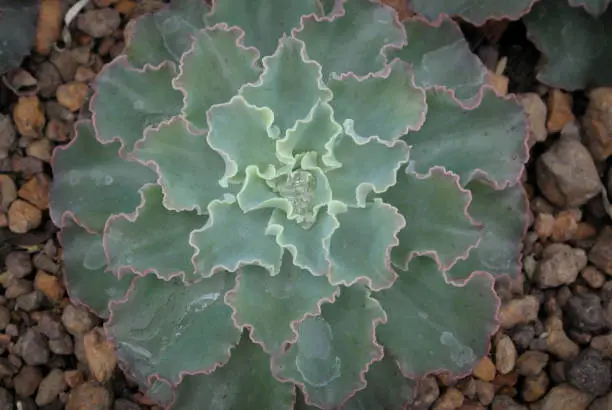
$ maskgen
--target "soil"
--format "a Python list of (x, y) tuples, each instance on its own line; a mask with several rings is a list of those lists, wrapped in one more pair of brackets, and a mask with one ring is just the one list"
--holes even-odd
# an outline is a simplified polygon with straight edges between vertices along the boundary
[[(522, 22), (488, 24), (484, 29), (461, 24), (473, 50), (493, 72), (504, 58), (507, 64), (500, 77), (510, 93), (517, 93), (530, 115), (533, 144), (524, 183), (531, 201), (534, 220), (524, 240), (524, 273), (517, 281), (501, 280), (495, 285), (502, 301), (499, 331), (492, 337), (490, 355), (482, 359), (469, 377), (454, 381), (443, 375), (426, 377), (420, 385), (412, 408), (442, 410), (527, 410), (612, 410), (612, 226), (600, 188), (607, 185), (609, 166), (594, 146), (584, 147), (581, 125), (591, 101), (585, 91), (567, 93), (539, 84), (535, 75), (540, 52), (527, 40)], [(6, 75), (0, 89), (0, 410), (66, 409), (117, 410), (154, 409), (125, 378), (116, 365), (112, 347), (101, 333), (102, 321), (68, 300), (63, 280), (61, 252), (56, 239), (56, 229), (49, 219), (47, 194), (53, 177), (50, 165), (51, 149), (72, 139), (74, 120), (86, 114), (91, 81), (102, 66), (120, 53), (123, 47), (123, 29), (129, 19), (162, 6), (162, 0), (95, 0), (81, 11), (71, 28), (71, 43), (62, 51), (62, 20), (68, 2), (48, 0), (47, 21), (40, 23), (36, 52), (25, 59), (21, 68)]]

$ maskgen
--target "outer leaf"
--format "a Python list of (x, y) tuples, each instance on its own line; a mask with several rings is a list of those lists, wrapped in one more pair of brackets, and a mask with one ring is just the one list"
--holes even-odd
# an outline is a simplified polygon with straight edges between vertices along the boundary
[(190, 232), (206, 224), (207, 217), (191, 212), (176, 212), (167, 210), (162, 204), (163, 193), (161, 188), (157, 185), (148, 185), (141, 190), (142, 201), (135, 213), (131, 215), (121, 214), (112, 216), (107, 223), (104, 234), (104, 247), (107, 254), (108, 267), (117, 273), (122, 273), (127, 269), (131, 269), (142, 275), (152, 272), (160, 278), (166, 280), (176, 276), (182, 276), (186, 279), (194, 279), (193, 265), (189, 262), (194, 250), (188, 244)]
[(366, 387), (364, 376), (370, 364), (382, 358), (383, 350), (375, 341), (374, 332), (377, 325), (385, 319), (385, 313), (377, 302), (369, 296), (369, 292), (363, 286), (343, 287), (340, 297), (332, 304), (322, 305), (322, 312), (320, 316), (306, 318), (298, 328), (299, 340), (280, 356), (273, 358), (272, 363), (273, 372), (283, 380), (288, 380), (300, 385), (306, 396), (306, 402), (327, 409), (338, 407), (357, 391)]
[(476, 274), (461, 288), (445, 282), (443, 274), (438, 270), (433, 259), (421, 256), (412, 259), (407, 272), (402, 272), (393, 287), (374, 295), (388, 314), (388, 322), (378, 327), (377, 334), (380, 340), (388, 350), (392, 352), (404, 374), (413, 376), (419, 376), (433, 371), (448, 370), (454, 375), (461, 375), (470, 371), (480, 358), (488, 353), (490, 336), (497, 328), (495, 317), (500, 302), (492, 288), (493, 281), (489, 274)]
[(168, 282), (157, 279), (153, 274), (135, 279), (125, 300), (110, 305), (111, 315), (106, 329), (115, 342), (118, 357), (131, 367), (139, 376), (151, 383), (152, 376), (159, 376), (175, 384), (179, 383), (184, 375), (199, 372), (210, 372), (229, 361), (231, 347), (238, 343), (241, 332), (233, 324), (230, 307), (223, 303), (224, 294), (232, 285), (234, 275), (223, 273), (187, 286), (175, 278)]
[[(242, 43), (243, 32), (241, 28), (235, 27), (228, 28), (226, 24), (218, 24), (200, 31), (194, 36), (192, 47), (183, 56), (181, 60), (180, 72), (174, 81), (174, 85), (184, 93), (184, 106), (182, 112), (190, 123), (203, 130), (208, 128), (206, 115), (209, 108), (214, 105), (228, 102), (245, 83), (256, 81), (261, 71), (256, 65), (258, 54), (257, 50), (245, 47)], [(206, 73), (205, 79), (201, 76)]]
[(334, 97), (330, 103), (334, 110), (335, 118), (358, 136), (364, 138), (375, 136), (387, 141), (395, 141), (410, 130), (418, 130), (425, 119), (426, 105), (423, 90), (415, 88), (412, 75), (407, 65), (399, 60), (394, 60), (386, 71), (363, 79), (359, 79), (353, 75), (345, 76), (341, 79), (331, 79), (328, 84), (333, 93)]
[(39, 0), (3, 0), (0, 6), (0, 74), (8, 70), (19, 66), (24, 58), (30, 51), (35, 42), (37, 23), (37, 17), (39, 10)]
[(406, 269), (407, 263), (414, 254), (431, 254), (436, 260), (442, 269), (446, 270), (459, 258), (479, 242), (479, 228), (467, 212), (471, 197), (470, 193), (459, 186), (459, 180), (457, 176), (440, 168), (432, 168), (427, 176), (419, 176), (408, 170), (399, 173), (398, 182), (383, 195), (384, 201), (396, 207), (406, 219), (406, 226), (398, 233), (399, 246), (394, 249), (392, 254), (394, 263)]
[(610, 0), (569, 0), (569, 4), (574, 7), (583, 7), (590, 14), (597, 17), (604, 13), (610, 4)]
[(137, 19), (130, 20), (126, 29), (127, 35), (127, 43), (125, 52), (130, 63), (135, 66), (141, 68), (147, 64), (158, 65), (167, 60), (171, 61), (178, 65), (182, 54), (190, 48), (191, 44), (190, 36), (194, 35), (199, 30), (205, 27), (205, 14), (210, 10), (204, 0), (172, 0), (165, 8), (154, 13), (145, 15)]
[(473, 181), (465, 187), (472, 193), (472, 200), (468, 210), (475, 219), (484, 225), (481, 235), (481, 240), (478, 247), (471, 250), (467, 259), (458, 261), (447, 274), (454, 280), (466, 280), (474, 271), (484, 271), (494, 276), (505, 275), (516, 277), (521, 274), (521, 261), (522, 239), (529, 224), (529, 203), (521, 182), (502, 190), (496, 190), (486, 183), (479, 181)]
[(229, 292), (226, 299), (233, 308), (235, 322), (239, 327), (249, 326), (253, 341), (260, 343), (265, 351), (270, 354), (279, 353), (285, 343), (294, 343), (297, 339), (296, 329), (299, 324), (307, 315), (312, 316), (320, 314), (321, 305), (326, 302), (334, 302), (335, 296), (339, 293), (339, 289), (329, 284), (326, 278), (313, 276), (307, 271), (293, 265), (290, 254), (286, 252), (279, 274), (271, 277), (265, 269), (252, 265), (247, 265), (239, 271), (235, 288)]
[(243, 336), (240, 343), (232, 351), (232, 357), (228, 363), (209, 375), (202, 375), (186, 376), (176, 390), (176, 399), (171, 409), (176, 410), (226, 409), (228, 410), (261, 409), (288, 410), (292, 409), (295, 398), (294, 385), (279, 382), (273, 378), (270, 372), (269, 357), (256, 345), (248, 341), (248, 337)]
[(82, 225), (93, 231), (101, 233), (107, 219), (111, 214), (132, 212), (139, 204), (138, 190), (144, 185), (155, 181), (155, 172), (140, 164), (122, 159), (118, 154), (120, 144), (116, 142), (104, 145), (95, 139), (92, 123), (86, 120), (77, 123), (75, 137), (69, 145), (55, 149), (53, 161), (54, 179), (50, 194), (50, 214), (56, 225), (61, 226), (62, 215), (66, 212), (71, 211)]
[(329, 101), (332, 97), (330, 90), (325, 87), (322, 82), (321, 66), (317, 63), (306, 58), (303, 42), (291, 37), (284, 37), (279, 41), (279, 45), (273, 56), (263, 57), (264, 72), (258, 82), (251, 85), (247, 85), (240, 90), (240, 94), (250, 103), (257, 106), (270, 108), (274, 114), (274, 123), (280, 130), (280, 134), (284, 135), (285, 131), (294, 126), (297, 120), (305, 119), (318, 101)]
[[(166, 208), (177, 211), (196, 210), (200, 213), (205, 213), (207, 205), (213, 200), (222, 198), (226, 190), (219, 183), (224, 173), (224, 162), (222, 156), (208, 145), (206, 141), (206, 134), (194, 133), (189, 130), (187, 122), (181, 117), (175, 117), (168, 122), (162, 124), (157, 128), (148, 129), (145, 133), (145, 137), (135, 145), (134, 156), (156, 169), (159, 177), (158, 182), (162, 187), (164, 191), (163, 203)], [(186, 178), (185, 173), (186, 168), (194, 178)]]
[(285, 34), (289, 34), (290, 30), (300, 24), (300, 17), (313, 13), (321, 16), (322, 9), (318, 0), (306, 0), (295, 2), (289, 2), (282, 0), (264, 0), (257, 2), (246, 0), (241, 0), (229, 2), (221, 0), (215, 0), (214, 5), (214, 12), (212, 19), (216, 22), (226, 23), (230, 26), (238, 26), (245, 30), (245, 45), (254, 46), (265, 56), (272, 54), (277, 47), (279, 38)]
[(268, 228), (267, 233), (275, 235), (277, 243), (282, 247), (288, 250), (293, 256), (293, 263), (301, 268), (306, 269), (312, 274), (318, 276), (325, 275), (330, 271), (329, 248), (329, 242), (332, 234), (339, 226), (338, 221), (334, 215), (330, 214), (328, 210), (321, 210), (318, 214), (314, 225), (308, 229), (304, 229), (295, 222), (287, 219), (284, 213), (279, 210), (275, 210), (272, 214)]
[(485, 174), (487, 178), (501, 186), (517, 181), (522, 173), (529, 152), (526, 144), (527, 126), (523, 108), (514, 99), (499, 98), (491, 88), (487, 87), (481, 90), (479, 105), (472, 109), (468, 109), (455, 99), (451, 91), (439, 88), (427, 90), (428, 117), (421, 129), (403, 136), (403, 140), (413, 147), (411, 153), (414, 163), (414, 171), (424, 174), (431, 168), (438, 165), (459, 175), (462, 187), (476, 177)]
[(323, 72), (323, 78), (326, 82), (332, 73), (339, 75), (345, 73), (353, 73), (358, 76), (362, 76), (384, 69), (385, 59), (382, 53), (384, 47), (391, 44), (398, 45), (405, 42), (405, 35), (402, 30), (395, 11), (391, 8), (369, 0), (351, 0), (343, 2), (341, 7), (330, 18), (321, 18), (313, 15), (302, 18), (302, 26), (292, 31), (293, 35), (305, 43), (308, 56), (321, 64)]
[(479, 58), (471, 52), (470, 47), (457, 23), (447, 17), (443, 17), (438, 25), (433, 25), (417, 16), (403, 22), (408, 37), (408, 45), (399, 50), (389, 49), (387, 54), (390, 59), (398, 57), (412, 66), (416, 85), (423, 87), (429, 87), (441, 85), (453, 90), (459, 100), (470, 100), (477, 95), (482, 85), (487, 82), (487, 71)]
[(196, 250), (195, 254), (192, 259), (197, 272), (204, 277), (208, 277), (221, 268), (233, 271), (244, 265), (253, 263), (265, 268), (273, 275), (278, 273), (281, 265), (282, 249), (276, 242), (273, 237), (264, 235), (272, 210), (255, 210), (244, 214), (236, 202), (228, 203), (215, 200), (208, 207), (210, 217), (205, 226), (192, 232), (190, 238), (190, 243)]
[(334, 159), (342, 165), (327, 172), (327, 176), (333, 193), (334, 200), (340, 201), (350, 206), (365, 206), (367, 196), (372, 192), (380, 193), (385, 191), (396, 183), (396, 177), (399, 167), (408, 161), (409, 153), (408, 146), (402, 141), (397, 141), (393, 143), (389, 143), (379, 140), (376, 136), (364, 141), (357, 141), (349, 135), (341, 134), (327, 146), (333, 154)]
[(359, 281), (366, 282), (371, 289), (377, 290), (391, 286), (397, 276), (390, 265), (390, 253), (392, 248), (398, 244), (397, 234), (406, 224), (405, 219), (392, 207), (377, 199), (374, 203), (369, 203), (363, 208), (348, 208), (346, 212), (336, 215), (339, 225), (332, 235), (330, 243), (330, 260), (332, 264), (329, 279), (332, 284), (350, 286)]
[(516, 0), (509, 2), (499, 2), (487, 0), (411, 0), (411, 6), (413, 11), (426, 17), (432, 21), (440, 19), (441, 15), (458, 16), (471, 23), (478, 26), (483, 25), (487, 20), (494, 19), (498, 20), (505, 19), (516, 20), (529, 11), (536, 0)]
[(99, 317), (106, 318), (109, 313), (108, 309), (109, 301), (118, 300), (124, 297), (132, 280), (133, 275), (126, 275), (120, 279), (111, 273), (106, 271), (106, 259), (100, 234), (88, 232), (84, 227), (80, 226), (71, 214), (64, 214), (62, 223), (63, 227), (59, 235), (63, 250), (63, 261), (65, 269), (64, 273), (71, 299), (85, 305), (94, 311)]
[(570, 90), (576, 90), (589, 87), (612, 85), (612, 73), (608, 68), (612, 63), (612, 9), (595, 19), (584, 10), (571, 7), (566, 0), (548, 0), (538, 2), (531, 13), (525, 17), (524, 21), (527, 27), (529, 37), (546, 57), (546, 63), (537, 75), (538, 80), (549, 85)]
[(279, 163), (275, 155), (275, 143), (271, 127), (274, 120), (274, 113), (267, 108), (258, 108), (245, 101), (243, 97), (237, 95), (227, 103), (215, 106), (209, 112), (210, 130), (207, 139), (209, 145), (223, 156), (226, 164), (226, 171), (221, 183), (225, 184), (228, 179), (239, 173), (243, 173), (249, 165), (257, 166), (261, 174), (272, 175), (274, 170), (273, 164)]

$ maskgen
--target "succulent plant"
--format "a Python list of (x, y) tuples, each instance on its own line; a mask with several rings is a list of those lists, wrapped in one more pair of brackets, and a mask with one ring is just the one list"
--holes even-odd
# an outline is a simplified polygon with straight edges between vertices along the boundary
[(446, 17), (434, 26), (417, 16), (401, 23), (393, 9), (370, 0), (329, 1), (215, 1), (211, 9), (201, 1), (183, 0), (130, 23), (126, 53), (107, 65), (97, 77), (91, 104), (92, 119), (79, 121), (74, 140), (54, 152), (51, 215), (60, 228), (70, 295), (109, 321), (104, 325), (126, 370), (152, 399), (174, 409), (403, 408), (412, 398), (413, 379), (438, 370), (463, 375), (488, 351), (499, 302), (493, 288), (494, 277), (520, 273), (520, 242), (528, 221), (526, 199), (520, 180), (527, 157), (525, 115), (514, 98), (498, 95), (488, 83), (488, 72), (470, 51), (455, 22)]
[(39, 0), (0, 0), (0, 74), (21, 64), (22, 60), (30, 51), (34, 43), (36, 32), (36, 26), (39, 7)]

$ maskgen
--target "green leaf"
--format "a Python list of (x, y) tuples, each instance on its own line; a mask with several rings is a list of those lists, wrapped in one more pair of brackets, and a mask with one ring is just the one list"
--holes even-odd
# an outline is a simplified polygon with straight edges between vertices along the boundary
[(185, 280), (194, 279), (194, 268), (190, 260), (194, 252), (188, 241), (191, 232), (201, 227), (206, 223), (207, 217), (193, 212), (176, 212), (167, 210), (162, 204), (163, 194), (161, 187), (157, 185), (148, 185), (141, 190), (142, 200), (134, 215), (121, 214), (111, 217), (107, 224), (104, 235), (104, 247), (107, 253), (109, 266), (115, 273), (121, 273), (128, 269), (132, 269), (141, 274), (152, 272), (162, 279), (167, 280), (175, 276), (183, 276)]
[(321, 305), (326, 302), (332, 302), (339, 291), (337, 287), (331, 286), (325, 277), (315, 277), (307, 271), (293, 265), (290, 254), (286, 252), (283, 261), (279, 274), (271, 277), (266, 270), (258, 266), (248, 265), (239, 270), (236, 287), (228, 293), (226, 300), (234, 310), (234, 320), (241, 327), (250, 327), (252, 340), (262, 345), (264, 351), (271, 354), (280, 353), (281, 349), (285, 343), (294, 342), (297, 338), (296, 328), (305, 317), (319, 314)]
[(154, 13), (144, 15), (139, 18), (130, 20), (126, 29), (127, 41), (125, 52), (130, 63), (138, 68), (142, 68), (147, 64), (158, 65), (167, 60), (171, 61), (178, 65), (182, 54), (190, 48), (191, 44), (190, 38), (206, 25), (205, 16), (208, 12), (209, 8), (205, 1), (197, 0), (173, 0), (164, 8)]
[(405, 269), (408, 261), (415, 254), (433, 254), (443, 270), (447, 270), (457, 259), (466, 254), (469, 249), (478, 243), (480, 228), (466, 211), (471, 199), (470, 193), (460, 187), (458, 177), (440, 168), (432, 168), (426, 176), (415, 175), (408, 169), (404, 172), (399, 172), (398, 182), (383, 195), (383, 200), (397, 208), (406, 219), (406, 226), (398, 233), (399, 244), (392, 252), (393, 262)]
[(293, 255), (293, 263), (298, 266), (309, 271), (312, 274), (316, 276), (326, 275), (330, 271), (329, 248), (330, 237), (339, 225), (335, 216), (329, 213), (327, 209), (325, 211), (321, 210), (318, 214), (315, 223), (308, 229), (304, 229), (294, 221), (288, 220), (283, 212), (279, 210), (275, 210), (272, 214), (267, 231), (267, 233), (275, 235), (277, 243)]
[(150, 126), (154, 126), (179, 114), (183, 104), (181, 93), (173, 88), (171, 82), (176, 74), (174, 65), (165, 62), (156, 67), (147, 66), (142, 70), (129, 67), (126, 56), (121, 56), (105, 66), (96, 79), (94, 85), (96, 92), (91, 100), (91, 108), (97, 136), (101, 141), (107, 142), (119, 137), (129, 152), (137, 141), (143, 137), (144, 130)]
[(243, 336), (239, 344), (231, 351), (231, 358), (228, 363), (209, 375), (202, 374), (186, 376), (176, 389), (176, 399), (172, 407), (173, 410), (184, 410), (221, 409), (225, 410), (264, 409), (292, 409), (295, 398), (294, 386), (287, 383), (280, 383), (271, 376), (269, 357), (256, 345)]
[(523, 14), (528, 13), (532, 5), (537, 0), (516, 0), (509, 2), (503, 2), (486, 0), (412, 0), (410, 4), (413, 11), (424, 16), (432, 21), (439, 20), (442, 15), (447, 15), (453, 17), (458, 16), (471, 23), (478, 26), (482, 25), (489, 20), (499, 20), (503, 19), (518, 20)]
[(233, 310), (223, 302), (225, 293), (230, 289), (234, 281), (234, 275), (224, 272), (186, 287), (179, 279), (172, 279), (167, 282), (150, 275), (135, 279), (126, 299), (120, 303), (113, 303), (110, 308), (111, 314), (107, 327), (108, 334), (115, 342), (118, 357), (125, 363), (132, 368), (139, 378), (150, 381), (153, 376), (159, 376), (176, 385), (184, 375), (196, 372), (209, 372), (226, 363), (229, 359), (231, 348), (239, 342), (241, 331), (234, 326), (231, 316)]
[(204, 130), (209, 128), (207, 121), (207, 112), (214, 105), (228, 102), (245, 83), (256, 81), (262, 70), (257, 66), (258, 52), (251, 48), (246, 48), (242, 43), (243, 30), (238, 27), (228, 28), (224, 23), (199, 31), (194, 37), (192, 48), (182, 56), (180, 71), (173, 84), (184, 93), (184, 106), (182, 112), (188, 121), (196, 127)]
[(448, 370), (454, 375), (462, 375), (471, 370), (478, 360), (488, 353), (490, 334), (497, 329), (496, 316), (499, 301), (493, 289), (493, 280), (488, 274), (475, 274), (464, 286), (459, 287), (446, 282), (442, 273), (437, 269), (436, 262), (429, 257), (419, 256), (411, 260), (407, 271), (401, 272), (393, 287), (372, 295), (381, 303), (388, 316), (388, 322), (377, 328), (377, 335), (382, 344), (393, 354), (403, 373), (416, 377), (435, 371)]
[(68, 285), (71, 299), (85, 305), (95, 312), (99, 317), (107, 318), (109, 314), (108, 307), (110, 301), (118, 300), (124, 297), (133, 278), (133, 275), (124, 275), (120, 280), (111, 272), (106, 272), (106, 260), (101, 235), (89, 232), (75, 220), (73, 215), (65, 214), (62, 220), (63, 227), (59, 234), (59, 238), (62, 245), (63, 253), (64, 274)]
[(298, 26), (302, 16), (311, 14), (322, 15), (322, 9), (318, 0), (304, 0), (293, 2), (289, 2), (282, 0), (261, 0), (257, 2), (246, 0), (235, 0), (231, 2), (223, 1), (216, 1), (212, 18), (213, 22), (226, 23), (230, 26), (238, 26), (245, 30), (244, 42), (248, 46), (254, 46), (260, 51), (262, 56), (271, 55), (277, 48), (279, 39), (285, 34), (289, 34), (291, 29)]
[(481, 235), (481, 240), (478, 247), (471, 250), (467, 260), (458, 260), (447, 274), (452, 280), (465, 280), (474, 272), (483, 271), (495, 276), (508, 275), (515, 278), (521, 274), (521, 260), (522, 240), (529, 222), (529, 203), (523, 185), (519, 183), (502, 190), (496, 190), (486, 183), (479, 181), (473, 181), (465, 187), (472, 192), (472, 201), (468, 209), (473, 218), (484, 225)]
[(209, 113), (210, 123), (210, 128), (207, 140), (210, 146), (222, 155), (226, 164), (226, 171), (221, 183), (225, 184), (228, 179), (244, 172), (249, 165), (257, 166), (261, 174), (268, 176), (274, 174), (274, 164), (278, 163), (275, 153), (275, 144), (273, 131), (271, 128), (274, 118), (273, 112), (267, 108), (259, 108), (249, 104), (242, 96), (236, 96), (227, 103), (218, 105), (210, 109)]
[(367, 196), (372, 192), (379, 193), (385, 192), (388, 188), (393, 186), (396, 182), (398, 170), (402, 164), (408, 162), (409, 154), (409, 148), (403, 141), (389, 142), (382, 141), (376, 137), (372, 137), (364, 141), (356, 140), (347, 134), (341, 134), (327, 145), (331, 154), (323, 158), (331, 164), (333, 160), (338, 161), (340, 167), (329, 170), (326, 174), (333, 193), (333, 199), (344, 203), (348, 205), (361, 207), (365, 206)]
[[(207, 205), (214, 199), (221, 199), (226, 191), (219, 183), (224, 173), (224, 164), (223, 157), (206, 143), (206, 134), (197, 133), (189, 130), (187, 122), (181, 117), (175, 117), (168, 122), (163, 123), (157, 128), (151, 128), (145, 132), (145, 138), (136, 144), (134, 152), (135, 157), (156, 169), (159, 176), (159, 182), (165, 193), (163, 203), (166, 208), (177, 211), (197, 210), (200, 214), (205, 213)], [(185, 173), (186, 168), (194, 178), (186, 178)]]
[(40, 0), (3, 0), (0, 9), (0, 52), (0, 74), (2, 74), (10, 69), (20, 66), (24, 58), (31, 52), (36, 40), (37, 28), (37, 19), (40, 8)]
[(487, 82), (487, 70), (481, 61), (471, 50), (458, 24), (448, 17), (443, 17), (439, 25), (433, 25), (421, 19), (416, 18), (407, 20), (403, 22), (407, 33), (408, 45), (400, 49), (389, 49), (387, 54), (390, 59), (397, 57), (411, 65), (416, 85), (426, 88), (434, 86), (444, 86), (454, 91), (456, 97), (461, 100), (469, 100), (477, 96), (481, 87)]
[(612, 85), (612, 71), (608, 69), (612, 64), (612, 11), (610, 8), (596, 20), (583, 9), (571, 7), (566, 0), (548, 0), (536, 3), (531, 13), (524, 18), (529, 38), (546, 57), (546, 62), (537, 75), (538, 80), (550, 86), (561, 88), (572, 91), (591, 87)]
[(329, 104), (319, 100), (311, 110), (309, 114), (305, 119), (297, 121), (294, 127), (288, 130), (283, 138), (276, 141), (276, 150), (280, 161), (287, 164), (293, 164), (295, 161), (294, 157), (309, 152), (316, 152), (320, 158), (326, 151), (325, 145), (335, 136), (341, 132), (342, 128), (334, 119), (334, 110)]
[(343, 3), (340, 10), (334, 13), (330, 19), (324, 19), (314, 16), (308, 16), (302, 19), (302, 25), (297, 29), (293, 31), (293, 35), (305, 43), (307, 55), (312, 59), (320, 63), (322, 67), (324, 81), (328, 80), (331, 74), (337, 74), (352, 73), (358, 76), (362, 76), (382, 70), (385, 65), (385, 59), (382, 53), (384, 47), (391, 44), (398, 45), (405, 42), (405, 36), (400, 26), (395, 10), (379, 3), (367, 0), (352, 0)]
[(50, 214), (55, 224), (61, 227), (62, 215), (66, 212), (72, 212), (80, 224), (92, 231), (101, 233), (108, 218), (111, 214), (133, 212), (140, 202), (138, 191), (143, 185), (154, 182), (156, 177), (153, 171), (138, 163), (124, 160), (118, 153), (120, 146), (118, 142), (103, 144), (96, 140), (91, 120), (84, 120), (76, 123), (76, 135), (69, 145), (56, 148), (53, 162), (54, 178), (50, 194)]
[(390, 257), (391, 249), (398, 244), (397, 234), (406, 224), (405, 219), (392, 207), (376, 199), (374, 203), (369, 203), (363, 208), (347, 208), (347, 211), (336, 215), (339, 225), (332, 235), (330, 243), (330, 260), (332, 265), (329, 279), (332, 284), (350, 286), (358, 282), (366, 282), (369, 287), (376, 290), (391, 286), (396, 276), (390, 265)]
[(412, 147), (411, 154), (416, 172), (424, 174), (433, 166), (442, 166), (460, 177), (461, 185), (465, 186), (472, 180), (485, 174), (488, 179), (501, 186), (513, 183), (519, 179), (528, 156), (526, 141), (528, 127), (523, 109), (515, 100), (498, 97), (490, 87), (482, 88), (481, 104), (471, 109), (467, 108), (454, 98), (451, 91), (443, 89), (432, 89), (427, 91), (428, 116), (420, 130), (404, 135), (403, 140)]
[(334, 408), (339, 406), (355, 392), (362, 389), (366, 386), (364, 375), (371, 363), (380, 360), (383, 355), (383, 349), (375, 342), (374, 333), (377, 324), (385, 320), (385, 313), (363, 286), (343, 287), (339, 298), (332, 304), (322, 305), (322, 312), (320, 316), (306, 318), (298, 328), (299, 337), (296, 343), (279, 356), (275, 356), (272, 361), (273, 373), (282, 380), (288, 380), (299, 385), (306, 396), (306, 402), (322, 408)]
[(241, 89), (240, 93), (250, 104), (271, 109), (274, 114), (274, 123), (280, 130), (280, 135), (284, 135), (285, 131), (295, 125), (296, 121), (305, 119), (318, 101), (329, 101), (332, 97), (330, 90), (326, 88), (322, 82), (321, 66), (316, 62), (307, 59), (305, 55), (304, 43), (291, 37), (280, 38), (279, 46), (274, 54), (263, 58), (264, 71), (259, 81), (254, 84), (247, 85)]
[(417, 130), (424, 121), (426, 112), (425, 95), (423, 90), (415, 88), (413, 81), (413, 76), (407, 65), (399, 60), (394, 60), (387, 71), (362, 79), (349, 74), (341, 79), (331, 79), (328, 84), (333, 93), (334, 97), (330, 103), (334, 110), (336, 120), (344, 124), (345, 129), (350, 129), (351, 134), (364, 138), (376, 136), (385, 141), (395, 141), (410, 130)]
[(231, 203), (214, 200), (208, 207), (210, 217), (205, 226), (191, 233), (190, 243), (196, 250), (193, 260), (197, 273), (203, 277), (208, 277), (221, 268), (233, 271), (244, 265), (253, 263), (265, 268), (273, 275), (278, 273), (281, 265), (282, 249), (276, 242), (274, 237), (265, 235), (266, 228), (272, 211), (268, 209), (252, 211), (244, 214), (236, 202)]
[(597, 17), (604, 13), (607, 9), (610, 3), (610, 0), (569, 0), (569, 4), (574, 7), (583, 7), (590, 14)]

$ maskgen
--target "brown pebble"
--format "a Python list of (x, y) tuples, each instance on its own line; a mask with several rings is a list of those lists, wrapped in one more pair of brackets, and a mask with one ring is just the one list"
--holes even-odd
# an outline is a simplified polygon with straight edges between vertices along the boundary
[(37, 174), (22, 185), (18, 192), (18, 196), (23, 199), (34, 205), (41, 210), (47, 210), (49, 207), (49, 193), (51, 184), (51, 180), (46, 174)]
[(46, 122), (45, 115), (42, 104), (41, 104), (37, 96), (24, 96), (19, 98), (19, 99), (13, 110), (13, 118), (18, 131), (21, 135), (27, 138), (37, 138), (42, 136), (42, 131)]
[(606, 281), (606, 277), (603, 273), (593, 266), (587, 266), (581, 271), (580, 275), (590, 287), (594, 289), (598, 289), (602, 287)]
[(491, 381), (495, 378), (496, 370), (495, 366), (492, 361), (487, 355), (478, 362), (472, 371), (473, 375), (479, 379), (486, 381)]
[(583, 124), (585, 131), (585, 140), (586, 144), (594, 158), (598, 161), (605, 161), (612, 153), (612, 87), (600, 87), (592, 89), (589, 93), (589, 104), (583, 119)]
[(25, 201), (17, 198), (11, 205), (8, 212), (9, 228), (13, 233), (26, 233), (40, 226), (42, 219), (42, 214), (41, 210)]
[(38, 18), (36, 37), (36, 52), (42, 55), (48, 55), (51, 51), (55, 43), (60, 39), (63, 20), (63, 9), (61, 0), (45, 0), (40, 3), (40, 8)]
[(464, 397), (462, 393), (457, 389), (453, 387), (449, 387), (442, 395), (433, 405), (432, 410), (455, 410), (460, 408), (464, 401)]
[(49, 163), (52, 157), (52, 153), (54, 146), (51, 141), (45, 138), (43, 138), (31, 142), (26, 149), (26, 153), (31, 157), (37, 158), (45, 162)]
[(64, 374), (64, 378), (67, 385), (72, 389), (81, 384), (84, 382), (84, 376), (82, 372), (78, 370), (67, 370)]
[(17, 198), (17, 191), (15, 183), (12, 178), (8, 175), (4, 174), (0, 174), (0, 211), (4, 212), (8, 211), (10, 206)]
[(103, 387), (93, 382), (88, 382), (78, 386), (70, 392), (65, 410), (111, 410), (113, 398), (110, 391)]
[(592, 399), (590, 395), (579, 390), (565, 383), (552, 388), (539, 404), (539, 410), (585, 410)]
[(517, 360), (517, 369), (519, 374), (523, 376), (534, 376), (540, 373), (545, 368), (548, 363), (549, 359), (549, 355), (547, 353), (538, 351), (525, 351)]
[(39, 270), (36, 274), (34, 281), (34, 287), (40, 291), (50, 300), (57, 303), (63, 298), (64, 294), (64, 289), (57, 277), (49, 274), (43, 271)]
[(102, 328), (95, 328), (84, 336), (84, 349), (90, 371), (94, 378), (100, 382), (108, 381), (112, 376), (116, 366), (116, 358), (113, 344), (107, 339)]
[(58, 87), (56, 94), (57, 99), (60, 104), (73, 112), (78, 111), (84, 104), (87, 99), (89, 92), (89, 87), (84, 83), (73, 81)]
[(540, 304), (537, 298), (531, 295), (529, 295), (518, 299), (514, 299), (504, 304), (500, 310), (499, 319), (501, 327), (505, 329), (509, 329), (519, 324), (525, 324), (534, 321), (538, 318), (538, 313)]
[(527, 402), (534, 402), (540, 399), (547, 392), (550, 382), (550, 380), (546, 372), (542, 372), (537, 375), (526, 377), (523, 383), (523, 387), (521, 391), (523, 399)]
[(606, 225), (602, 230), (599, 236), (598, 236), (594, 245), (591, 249), (588, 255), (589, 261), (608, 275), (612, 275), (612, 227)]
[(572, 96), (558, 89), (553, 89), (548, 93), (547, 104), (548, 115), (547, 128), (549, 133), (553, 133), (560, 132), (566, 124), (575, 119), (572, 109)]

